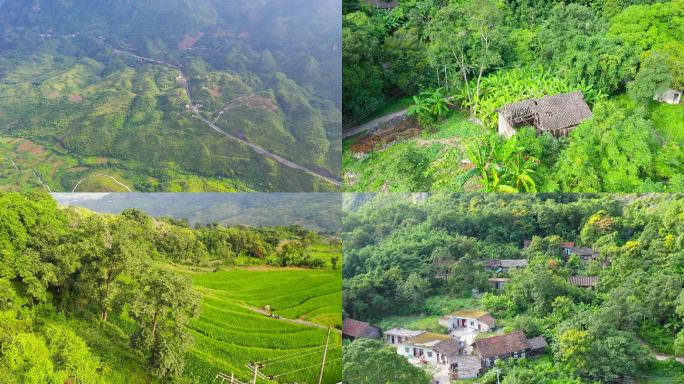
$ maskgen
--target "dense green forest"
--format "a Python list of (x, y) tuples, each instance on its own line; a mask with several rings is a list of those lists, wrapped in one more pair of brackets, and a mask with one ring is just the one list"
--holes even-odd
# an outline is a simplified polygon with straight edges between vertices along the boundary
[[(509, 192), (625, 192), (682, 191), (684, 168), (684, 105), (655, 102), (654, 97), (669, 89), (684, 91), (684, 1), (661, 1), (644, 0), (586, 1), (402, 0), (388, 3), (395, 8), (379, 9), (363, 0), (344, 0), (343, 35), (343, 127), (347, 130), (390, 113), (405, 111), (409, 123), (382, 126), (373, 134), (358, 134), (343, 141), (343, 168), (347, 190), (360, 192), (385, 190), (402, 192), (435, 190)], [(548, 133), (536, 134), (534, 127), (522, 125), (509, 141), (497, 135), (497, 109), (514, 102), (581, 90), (594, 116), (578, 125), (567, 137), (557, 138)]]
[[(215, 224), (188, 226), (187, 220), (174, 218), (154, 218), (140, 210), (128, 209), (117, 215), (96, 213), (81, 208), (60, 206), (47, 194), (11, 194), (0, 194), (0, 383), (145, 383), (168, 382), (190, 383), (209, 382), (219, 373), (236, 373), (242, 380), (249, 376), (245, 363), (295, 353), (304, 353), (325, 343), (327, 327), (340, 327), (341, 243), (298, 226), (261, 227), (225, 226)], [(313, 382), (320, 368), (301, 372), (312, 361), (290, 358), (281, 371), (298, 370), (296, 377), (289, 373), (283, 379)], [(324, 383), (336, 383), (340, 378), (338, 337), (333, 331), (328, 371)], [(255, 338), (250, 329), (273, 330)]]
[[(352, 196), (344, 203), (348, 210), (343, 225), (344, 256), (343, 305), (345, 315), (381, 326), (385, 330), (397, 326), (420, 330), (445, 331), (438, 323), (438, 318), (460, 308), (482, 308), (490, 311), (504, 332), (522, 330), (529, 337), (543, 335), (551, 347), (540, 359), (514, 359), (497, 363), (503, 383), (605, 383), (628, 382), (651, 383), (680, 382), (684, 379), (684, 366), (671, 357), (684, 355), (684, 197), (680, 195), (545, 195), (446, 194), (420, 195), (389, 194)], [(345, 353), (345, 364), (356, 366), (354, 372), (365, 372), (368, 377), (389, 377), (395, 371), (399, 377), (422, 377), (404, 358), (386, 357), (395, 350), (376, 341), (355, 341)], [(527, 259), (527, 268), (497, 274), (511, 279), (500, 292), (487, 281), (496, 274), (483, 268), (486, 259)], [(574, 242), (576, 246), (591, 248), (598, 253), (597, 259), (584, 262), (575, 255), (564, 257), (561, 251), (561, 242)], [(596, 289), (581, 288), (569, 283), (568, 276), (597, 276)], [(495, 369), (475, 381), (488, 384), (496, 382)], [(377, 359), (387, 359), (388, 366), (376, 365)], [(414, 381), (429, 383), (427, 378)]]
[[(53, 191), (119, 191), (124, 188), (141, 191), (324, 191), (336, 189), (333, 181), (340, 173), (340, 36), (339, 4), (329, 0), (312, 3), (305, 1), (254, 2), (198, 0), (128, 2), (92, 1), (87, 2), (10, 0), (3, 3), (0, 12), (0, 131), (4, 137), (28, 139), (27, 143), (0, 141), (0, 184), (6, 189), (33, 189), (50, 187)], [(276, 156), (289, 160), (310, 171), (288, 166)], [(271, 155), (254, 150), (247, 143), (257, 145)]]

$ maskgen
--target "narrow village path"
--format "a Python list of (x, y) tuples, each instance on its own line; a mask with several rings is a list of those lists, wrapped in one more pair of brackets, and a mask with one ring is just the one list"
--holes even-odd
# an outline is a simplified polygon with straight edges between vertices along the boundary
[(343, 132), (343, 138), (347, 138), (376, 128), (381, 124), (391, 120), (398, 117), (405, 116), (407, 113), (407, 108), (375, 119), (361, 125), (348, 129)]
[[(274, 319), (306, 326), (318, 328), (323, 329), (329, 329), (326, 326), (316, 323), (300, 319), (292, 319), (279, 316), (277, 317), (271, 317)], [(264, 309), (252, 306), (245, 304), (235, 303), (235, 305), (266, 316), (270, 316), (272, 313)], [(330, 328), (334, 331), (341, 334), (341, 330), (334, 328)]]
[[(192, 115), (199, 119), (215, 131), (221, 134), (236, 140), (248, 146), (258, 154), (268, 157), (277, 162), (290, 168), (300, 170), (315, 177), (320, 178), (336, 186), (342, 186), (342, 181), (317, 170), (306, 167), (284, 158), (269, 151), (234, 134), (226, 132), (219, 128), (212, 122), (202, 116), (195, 110)], [(129, 55), (137, 60), (165, 66), (178, 70), (181, 75), (183, 85), (188, 95), (190, 101), (190, 105), (195, 106), (192, 97), (192, 92), (190, 83), (184, 71), (182, 66), (164, 61), (138, 55), (134, 53), (116, 48), (104, 42), (101, 42), (116, 53), (121, 54)]]
[(678, 357), (671, 355), (669, 355), (656, 351), (653, 347), (646, 343), (646, 341), (639, 337), (636, 337), (639, 343), (645, 346), (650, 350), (651, 354), (656, 360), (661, 361), (665, 361), (670, 359), (674, 359), (681, 364), (684, 365), (684, 357)]

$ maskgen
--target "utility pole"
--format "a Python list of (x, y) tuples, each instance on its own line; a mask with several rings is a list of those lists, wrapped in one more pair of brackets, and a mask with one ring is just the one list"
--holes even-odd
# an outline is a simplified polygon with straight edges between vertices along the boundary
[(499, 377), (500, 371), (501, 370), (497, 368), (496, 370), (497, 376), (497, 384), (500, 384)]
[(252, 384), (256, 384), (258, 375), (258, 369), (260, 368), (260, 364), (258, 363), (253, 363), (249, 365), (251, 369), (253, 372), (253, 377), (251, 383)]
[(318, 384), (321, 384), (323, 379), (324, 368), (325, 366), (328, 348), (330, 332), (330, 328), (328, 328), (328, 332), (327, 334), (322, 363), (319, 377)]

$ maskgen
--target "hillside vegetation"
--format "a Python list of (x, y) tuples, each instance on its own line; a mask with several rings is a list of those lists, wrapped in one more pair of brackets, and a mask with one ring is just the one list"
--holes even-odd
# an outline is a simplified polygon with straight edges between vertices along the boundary
[[(324, 1), (311, 6), (300, 1), (289, 10), (290, 2), (264, 2), (212, 1), (90, 2), (85, 6), (71, 2), (38, 3), (21, 0), (9, 0), (0, 8), (0, 50), (0, 135), (29, 139), (52, 153), (69, 157), (69, 167), (50, 174), (27, 161), (16, 161), (21, 175), (37, 173), (53, 191), (70, 191), (85, 179), (79, 191), (111, 191), (109, 181), (95, 176), (103, 173), (136, 191), (322, 191), (335, 189), (335, 184), (323, 178), (286, 165), (252, 149), (242, 139), (326, 177), (336, 178), (340, 172), (339, 124), (341, 103), (335, 90), (339, 83), (338, 43), (339, 21), (334, 2)], [(21, 180), (18, 175), (7, 187), (18, 190)], [(208, 125), (211, 121), (224, 135)]]
[[(346, 190), (358, 192), (372, 191), (559, 192), (680, 192), (684, 187), (684, 154), (682, 142), (684, 103), (670, 105), (653, 100), (668, 90), (684, 91), (684, 4), (681, 0), (589, 1), (400, 0), (390, 9), (378, 9), (364, 0), (345, 0), (343, 23), (343, 128), (352, 130), (393, 106), (402, 106), (409, 122), (381, 124), (364, 133), (345, 139), (343, 162)], [(592, 114), (563, 124), (570, 134), (543, 127), (539, 115), (561, 119), (572, 109), (568, 102), (556, 109), (542, 106), (543, 111), (517, 109), (522, 114), (509, 140), (497, 134), (500, 108), (522, 101), (580, 91)]]
[(0, 194), (0, 373), (0, 383), (160, 383), (164, 382), (205, 383), (222, 373), (247, 381), (251, 375), (245, 363), (273, 360), (262, 373), (278, 377), (275, 382), (315, 383), (322, 363), (322, 351), (330, 328), (329, 351), (324, 378), (326, 384), (340, 382), (341, 272), (339, 266), (341, 247), (340, 243), (300, 227), (225, 227), (218, 225), (189, 227), (186, 221), (171, 218), (157, 219), (132, 208), (117, 215), (101, 214), (79, 208), (59, 207), (50, 196), (39, 194)]

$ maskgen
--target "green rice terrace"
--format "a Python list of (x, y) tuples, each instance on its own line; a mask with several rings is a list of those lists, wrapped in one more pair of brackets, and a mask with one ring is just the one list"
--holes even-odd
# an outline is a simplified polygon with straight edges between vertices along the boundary
[[(193, 286), (202, 295), (202, 315), (189, 325), (197, 344), (190, 352), (186, 375), (196, 382), (210, 382), (218, 372), (234, 372), (241, 378), (250, 378), (250, 372), (246, 365), (251, 362), (268, 360), (271, 364), (264, 366), (262, 373), (267, 376), (279, 376), (279, 382), (298, 382), (317, 383), (327, 332), (326, 326), (332, 328), (323, 383), (335, 383), (341, 380), (341, 337), (335, 329), (341, 328), (341, 273), (335, 271), (246, 269), (238, 269), (223, 272), (193, 274)], [(271, 313), (281, 318), (268, 317)]]

